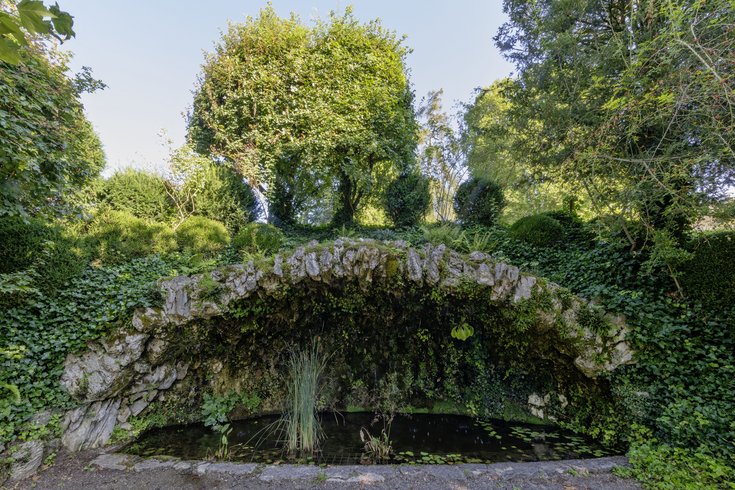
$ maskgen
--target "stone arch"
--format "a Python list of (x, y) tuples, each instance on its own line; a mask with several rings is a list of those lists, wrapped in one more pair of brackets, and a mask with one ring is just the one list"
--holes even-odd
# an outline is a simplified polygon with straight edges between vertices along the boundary
[[(535, 331), (552, 331), (561, 342), (553, 348), (563, 353), (580, 376), (593, 379), (633, 360), (633, 354), (625, 340), (626, 328), (623, 319), (605, 314), (593, 305), (552, 283), (523, 273), (516, 267), (495, 261), (491, 256), (480, 252), (461, 254), (442, 245), (413, 248), (406, 243), (341, 239), (329, 244), (311, 243), (307, 246), (254, 263), (225, 266), (204, 274), (171, 278), (160, 283), (161, 307), (136, 309), (130, 322), (104, 339), (90, 343), (84, 352), (68, 355), (61, 383), (79, 403), (77, 408), (66, 413), (62, 426), (62, 443), (72, 451), (101, 446), (108, 442), (115, 426), (127, 424), (129, 417), (140, 414), (155, 400), (163, 399), (169, 391), (183, 384), (192, 367), (182, 344), (193, 324), (226, 317), (233, 306), (252, 298), (271, 298), (288, 289), (317, 285), (332, 287), (347, 281), (368, 292), (378, 284), (396, 284), (396, 288), (420, 287), (449, 292), (464, 288), (483, 292), (487, 301), (505, 309), (518, 308), (543, 295), (545, 306), (534, 315)], [(528, 399), (530, 409), (543, 417), (544, 396), (534, 394)], [(585, 319), (594, 311), (599, 324), (591, 326)]]

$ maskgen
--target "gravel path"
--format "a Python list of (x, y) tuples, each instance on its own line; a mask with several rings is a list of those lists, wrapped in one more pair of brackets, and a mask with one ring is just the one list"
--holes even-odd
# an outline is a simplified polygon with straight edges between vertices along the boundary
[(271, 465), (145, 460), (132, 456), (94, 451), (71, 454), (61, 452), (53, 465), (25, 481), (7, 484), (8, 489), (93, 489), (97, 490), (120, 489), (130, 490), (147, 489), (230, 489), (234, 488), (287, 490), (294, 489), (335, 489), (368, 488), (377, 490), (398, 488), (428, 490), (437, 489), (495, 489), (624, 490), (641, 488), (635, 481), (619, 478), (611, 473), (614, 467), (628, 464), (624, 457), (620, 457), (554, 462), (519, 463), (502, 463), (487, 465), (386, 466), (338, 466), (323, 468), (293, 465)]

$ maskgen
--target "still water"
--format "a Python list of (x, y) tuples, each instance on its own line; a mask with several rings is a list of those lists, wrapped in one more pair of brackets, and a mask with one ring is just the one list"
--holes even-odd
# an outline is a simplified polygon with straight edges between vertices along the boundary
[[(620, 453), (573, 432), (554, 427), (494, 420), (482, 421), (465, 416), (428, 414), (396, 415), (391, 427), (390, 439), (394, 455), (382, 463), (434, 464), (478, 463), (535, 461), (598, 457)], [(360, 437), (360, 429), (364, 427), (374, 436), (379, 436), (383, 425), (380, 421), (374, 424), (374, 413), (349, 413), (343, 414), (325, 413), (320, 416), (325, 435), (319, 452), (301, 462), (320, 464), (356, 464), (367, 462)], [(123, 450), (129, 453), (147, 457), (166, 456), (192, 460), (212, 458), (219, 446), (221, 436), (200, 424), (193, 424), (150, 430)], [(271, 429), (278, 416), (265, 416), (233, 422), (229, 437), (229, 459), (233, 461), (267, 463), (292, 462), (282, 450), (281, 435)]]

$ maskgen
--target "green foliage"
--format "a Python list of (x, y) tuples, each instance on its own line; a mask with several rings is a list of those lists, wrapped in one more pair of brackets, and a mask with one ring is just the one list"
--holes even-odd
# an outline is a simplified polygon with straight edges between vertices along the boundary
[(704, 234), (695, 237), (687, 247), (691, 253), (691, 259), (681, 266), (681, 278), (686, 296), (714, 308), (727, 308), (735, 303), (735, 232), (718, 232), (720, 233)]
[(60, 9), (57, 3), (47, 8), (41, 0), (22, 0), (18, 2), (12, 0), (9, 4), (5, 2), (0, 4), (0, 53), (0, 62), (15, 65), (21, 62), (22, 58), (21, 47), (28, 46), (34, 36), (54, 37), (62, 42), (75, 36), (73, 29), (73, 17), (68, 13)]
[(223, 395), (205, 393), (202, 398), (201, 414), (204, 425), (218, 432), (222, 432), (230, 423), (229, 415), (236, 407), (241, 406), (251, 413), (257, 409), (261, 401), (257, 395), (249, 395), (240, 394), (234, 391), (231, 391)]
[(129, 213), (121, 211), (103, 211), (94, 218), (87, 229), (88, 242), (95, 258), (106, 264), (118, 264), (134, 258), (139, 258), (153, 254), (167, 254), (176, 250), (177, 240), (174, 236), (174, 232), (166, 225), (152, 222), (136, 217)]
[(169, 157), (169, 162), (171, 170), (170, 179), (173, 189), (171, 196), (175, 202), (178, 221), (181, 222), (191, 215), (203, 216), (223, 222), (233, 234), (242, 226), (256, 218), (259, 211), (258, 202), (252, 190), (228, 162), (216, 162), (211, 158), (198, 154), (191, 145), (187, 145), (171, 150)]
[(16, 385), (20, 394), (19, 401), (3, 392), (0, 398), (0, 441), (7, 441), (23, 431), (34, 412), (51, 407), (60, 410), (71, 406), (68, 396), (59, 383), (64, 361), (68, 353), (83, 348), (87, 342), (105, 335), (122, 321), (129, 318), (133, 308), (156, 305), (158, 300), (154, 294), (156, 281), (164, 276), (175, 274), (179, 264), (165, 262), (154, 256), (136, 260), (117, 266), (87, 269), (67, 286), (52, 295), (38, 295), (25, 303), (6, 308), (0, 318), (0, 384)]
[(505, 205), (505, 201), (502, 188), (494, 182), (480, 178), (474, 177), (459, 186), (455, 195), (454, 208), (458, 218), (465, 225), (479, 225), (490, 226), (496, 223)]
[(268, 255), (273, 254), (279, 250), (283, 244), (285, 237), (282, 231), (272, 225), (261, 223), (250, 223), (241, 229), (232, 241), (232, 245), (236, 250), (245, 251), (252, 253), (262, 253)]
[(545, 214), (539, 214), (525, 217), (520, 219), (510, 227), (510, 234), (515, 238), (537, 246), (552, 246), (563, 242), (565, 237), (564, 229), (560, 223), (555, 219)]
[(642, 482), (646, 489), (718, 490), (735, 488), (735, 464), (699, 452), (677, 448), (651, 441), (639, 443), (632, 447), (628, 454), (629, 459), (632, 466), (628, 468), (620, 468), (616, 470), (617, 475), (627, 477), (633, 477)]
[(583, 0), (528, 2), (524, 0), (504, 0), (504, 9), (509, 18), (496, 35), (497, 46), (517, 68), (518, 76), (504, 92), (511, 101), (506, 127), (515, 137), (508, 151), (533, 173), (538, 169), (570, 187), (582, 189), (598, 214), (614, 214), (618, 225), (632, 220), (647, 230), (641, 243), (631, 239), (631, 245), (639, 247), (650, 239), (654, 230), (665, 231), (682, 246), (687, 228), (713, 204), (725, 200), (735, 174), (732, 146), (728, 137), (735, 123), (731, 94), (735, 81), (731, 69), (735, 40), (729, 33), (735, 16), (730, 0), (699, 2), (668, 0), (643, 4), (613, 0), (590, 2)]
[(173, 214), (174, 203), (170, 196), (172, 191), (169, 185), (163, 177), (147, 172), (131, 169), (115, 172), (108, 180), (107, 178), (99, 191), (99, 198), (100, 203), (114, 210), (126, 212), (136, 217), (163, 223), (169, 221)]
[(643, 254), (632, 254), (628, 248), (615, 243), (598, 242), (594, 248), (571, 246), (561, 248), (535, 247), (511, 239), (501, 230), (496, 230), (493, 254), (499, 259), (521, 265), (566, 287), (583, 296), (592, 298), (606, 310), (623, 315), (630, 330), (628, 337), (636, 352), (637, 364), (626, 368), (612, 379), (614, 390), (625, 387), (623, 391), (636, 393), (621, 398), (621, 426), (636, 421), (650, 428), (661, 442), (718, 458), (731, 458), (735, 447), (735, 334), (735, 319), (731, 305), (724, 309), (707, 309), (673, 300), (666, 270), (646, 270), (647, 257)]
[[(80, 92), (96, 88), (85, 82), (76, 83), (67, 77), (67, 58), (60, 55), (53, 59), (39, 48), (21, 49), (21, 64), (9, 65), (0, 61), (0, 142), (0, 215), (57, 215), (67, 211), (70, 191), (98, 174), (104, 165), (104, 158), (99, 140), (85, 116), (80, 99)], [(0, 46), (6, 39), (0, 27)], [(0, 11), (0, 26), (4, 23)]]
[(421, 223), (429, 208), (431, 198), (429, 190), (429, 180), (418, 174), (402, 174), (387, 187), (385, 198), (385, 206), (387, 213), (397, 227), (410, 227)]
[(186, 219), (175, 231), (175, 238), (179, 248), (185, 252), (205, 256), (212, 256), (226, 247), (230, 241), (230, 237), (225, 225), (218, 221), (200, 216), (193, 216)]
[(424, 240), (434, 245), (443, 244), (451, 248), (455, 248), (464, 239), (465, 235), (460, 227), (458, 226), (447, 224), (443, 224), (438, 226), (426, 226), (422, 227), (423, 237)]
[(60, 226), (46, 223), (37, 219), (29, 219), (25, 221), (19, 217), (0, 218), (0, 254), (3, 258), (0, 268), (0, 274), (25, 273), (38, 288), (46, 292), (52, 291), (79, 274), (88, 262), (88, 250), (84, 241), (69, 230), (63, 230)]
[(271, 5), (242, 24), (232, 24), (213, 54), (207, 55), (189, 123), (189, 137), (200, 153), (224, 158), (234, 166), (252, 186), (267, 185), (272, 203), (270, 210), (281, 223), (333, 219), (339, 224), (352, 222), (359, 208), (379, 196), (399, 168), (411, 162), (415, 143), (415, 124), (405, 62), (406, 49), (399, 38), (376, 22), (360, 24), (348, 9), (344, 15), (331, 14), (329, 21), (318, 21), (313, 28), (307, 27), (294, 15), (287, 19), (279, 18)]

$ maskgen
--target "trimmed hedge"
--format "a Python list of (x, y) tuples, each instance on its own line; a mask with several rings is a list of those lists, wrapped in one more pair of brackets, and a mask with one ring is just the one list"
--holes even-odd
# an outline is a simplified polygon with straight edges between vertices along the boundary
[(175, 232), (176, 241), (180, 249), (185, 252), (208, 256), (214, 255), (228, 245), (230, 241), (230, 237), (224, 223), (200, 216), (191, 216), (181, 223)]
[(735, 306), (735, 232), (718, 232), (698, 236), (690, 242), (688, 248), (693, 254), (692, 258), (681, 268), (681, 281), (686, 294), (692, 300), (699, 301), (708, 306), (716, 308), (726, 308)]
[(490, 226), (496, 223), (505, 205), (505, 200), (502, 187), (495, 182), (475, 177), (461, 184), (456, 191), (454, 202), (454, 208), (458, 218), (463, 225), (479, 225)]
[(406, 175), (401, 175), (388, 186), (385, 196), (385, 208), (388, 215), (397, 227), (410, 227), (415, 226), (421, 222), (428, 210), (431, 198), (428, 179), (421, 175), (417, 174), (408, 174)]
[(108, 210), (95, 217), (87, 231), (89, 242), (94, 252), (94, 256), (104, 264), (118, 264), (134, 258), (139, 258), (154, 254), (167, 254), (176, 250), (176, 242), (173, 232), (168, 226), (158, 223), (153, 223), (123, 211)]
[(563, 241), (565, 237), (564, 227), (555, 219), (545, 214), (537, 214), (522, 218), (515, 222), (510, 228), (510, 235), (514, 238), (536, 246), (548, 247), (559, 243)]
[(284, 233), (273, 225), (261, 223), (249, 223), (240, 230), (233, 240), (232, 244), (235, 249), (240, 251), (255, 252), (261, 252), (267, 254), (272, 254), (278, 251), (281, 247), (285, 239)]

